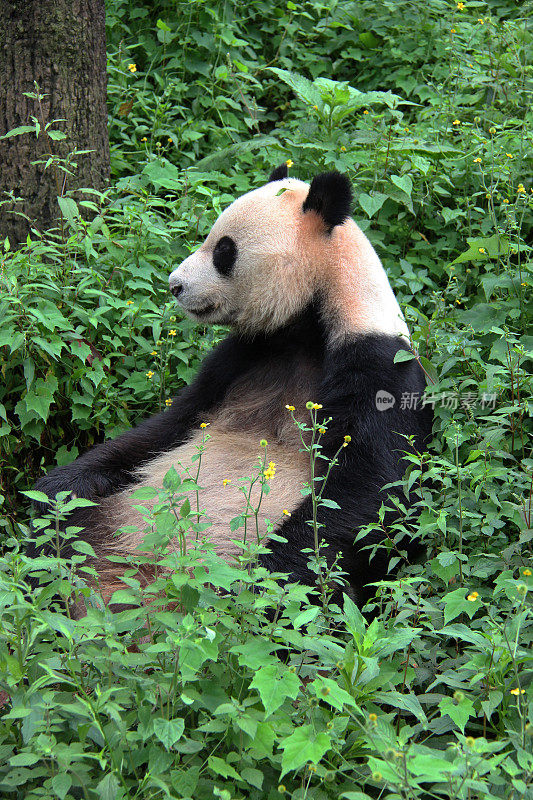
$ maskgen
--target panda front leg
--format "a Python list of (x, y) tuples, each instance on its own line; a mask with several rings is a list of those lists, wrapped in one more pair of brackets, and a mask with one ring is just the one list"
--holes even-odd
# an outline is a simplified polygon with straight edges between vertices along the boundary
[[(171, 407), (112, 440), (96, 446), (70, 464), (56, 468), (37, 482), (35, 488), (53, 500), (59, 492), (68, 491), (75, 497), (88, 499), (96, 502), (113, 494), (133, 482), (135, 470), (158, 455), (186, 441), (203, 414), (208, 413), (222, 401), (229, 388), (254, 362), (254, 350), (252, 346), (233, 336), (229, 336), (209, 354), (194, 382), (183, 390), (174, 400)], [(91, 512), (86, 511), (69, 520), (68, 524), (77, 524), (77, 517), (83, 522)], [(38, 513), (47, 512), (47, 503), (36, 503)]]

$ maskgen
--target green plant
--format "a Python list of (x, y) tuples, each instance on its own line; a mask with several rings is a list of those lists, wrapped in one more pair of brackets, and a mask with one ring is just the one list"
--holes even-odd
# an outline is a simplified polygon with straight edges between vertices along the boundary
[[(431, 0), (423, 5), (397, 0), (294, 4), (254, 0), (243, 9), (216, 2), (143, 3), (138, 0), (108, 0), (109, 98), (113, 180), (108, 192), (92, 195), (89, 223), (69, 195), (62, 196), (63, 228), (37, 236), (16, 252), (5, 241), (0, 258), (0, 440), (3, 540), (0, 654), (0, 790), (5, 797), (270, 798), (448, 798), (517, 800), (531, 795), (531, 618), (533, 463), (531, 448), (532, 201), (529, 3)], [(138, 606), (114, 615), (97, 604), (78, 623), (69, 619), (64, 600), (92, 596), (87, 584), (90, 554), (77, 552), (77, 584), (70, 563), (57, 555), (31, 562), (21, 548), (27, 532), (27, 507), (20, 494), (43, 472), (158, 409), (188, 380), (221, 331), (206, 331), (175, 315), (165, 293), (169, 269), (201, 241), (217, 215), (234, 197), (258, 185), (277, 163), (291, 158), (291, 174), (307, 179), (322, 169), (345, 170), (356, 185), (354, 216), (377, 248), (409, 323), (415, 353), (429, 377), (427, 398), (435, 408), (435, 435), (430, 454), (409, 453), (406, 478), (385, 501), (379, 520), (392, 563), (403, 564), (399, 579), (380, 583), (369, 622), (351, 603), (310, 605), (303, 587), (284, 585), (254, 567), (252, 558), (236, 568), (188, 550), (159, 573), (149, 593), (132, 566), (121, 600), (153, 597), (153, 615)], [(429, 548), (424, 563), (405, 564), (402, 540), (418, 535)], [(193, 488), (190, 513), (173, 508), (182, 525), (200, 524)], [(386, 511), (393, 502), (401, 514), (391, 526)], [(419, 514), (403, 513), (402, 491)], [(323, 570), (323, 552), (314, 550), (315, 568)], [(167, 600), (183, 604), (183, 612), (163, 608)], [(42, 587), (27, 591), (29, 577)]]

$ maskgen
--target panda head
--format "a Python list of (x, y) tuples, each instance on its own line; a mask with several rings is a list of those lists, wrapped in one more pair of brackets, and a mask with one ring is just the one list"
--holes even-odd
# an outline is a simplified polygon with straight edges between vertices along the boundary
[[(385, 293), (391, 290), (378, 258), (369, 242), (350, 217), (352, 194), (349, 178), (337, 172), (321, 173), (309, 184), (287, 176), (286, 164), (273, 171), (267, 184), (235, 200), (219, 217), (201, 247), (185, 259), (170, 275), (170, 289), (184, 312), (194, 319), (208, 323), (231, 324), (240, 332), (250, 334), (273, 331), (291, 321), (318, 295), (322, 298), (323, 311), (337, 327), (345, 331), (354, 325), (346, 317), (358, 316), (362, 328), (370, 322), (362, 293), (372, 305), (380, 294), (380, 284)], [(394, 318), (399, 315), (397, 304), (392, 310)]]

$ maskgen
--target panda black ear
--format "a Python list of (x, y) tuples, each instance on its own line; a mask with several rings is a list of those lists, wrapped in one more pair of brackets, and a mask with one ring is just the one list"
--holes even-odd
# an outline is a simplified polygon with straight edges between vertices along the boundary
[(350, 181), (347, 176), (336, 171), (321, 173), (313, 179), (307, 196), (303, 204), (303, 213), (312, 210), (321, 216), (329, 233), (338, 225), (342, 224), (351, 214), (352, 192)]
[(272, 182), (285, 179), (288, 177), (288, 168), (286, 162), (284, 162), (274, 170), (269, 177), (268, 182)]

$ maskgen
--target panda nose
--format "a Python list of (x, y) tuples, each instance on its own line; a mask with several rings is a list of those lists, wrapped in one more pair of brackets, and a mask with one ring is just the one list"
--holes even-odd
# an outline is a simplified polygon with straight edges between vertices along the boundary
[(183, 285), (179, 283), (177, 283), (170, 287), (170, 291), (177, 299), (182, 292), (183, 290)]

